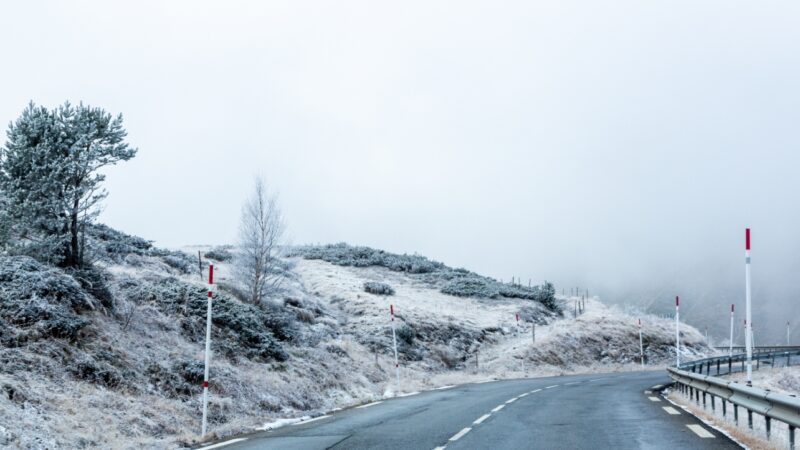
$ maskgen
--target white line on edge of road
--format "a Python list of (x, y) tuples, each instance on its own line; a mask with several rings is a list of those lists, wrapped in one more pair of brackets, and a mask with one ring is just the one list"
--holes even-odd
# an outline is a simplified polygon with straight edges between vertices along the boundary
[(661, 401), (658, 397), (652, 396), (648, 396), (649, 400), (653, 402), (659, 402)]
[(491, 410), (493, 412), (497, 412), (501, 410), (505, 407), (505, 404), (502, 404), (498, 406)]
[(357, 409), (366, 408), (377, 405), (381, 403), (383, 403), (383, 401), (377, 401), (364, 405), (363, 405), (356, 407)]
[(697, 435), (702, 438), (715, 438), (714, 435), (701, 426), (696, 424), (687, 424), (687, 427)]
[(209, 450), (219, 448), (231, 444), (239, 442), (245, 441), (248, 439), (246, 438), (239, 438), (235, 439), (232, 439), (228, 441), (223, 442), (204, 447), (202, 447), (197, 450)]
[(450, 438), (449, 441), (456, 441), (462, 437), (470, 431), (472, 429), (469, 427), (467, 427), (458, 432), (458, 433)]
[(543, 389), (549, 389), (554, 388), (560, 386), (558, 385), (551, 385), (553, 386), (549, 386)]
[(663, 408), (668, 414), (673, 415), (680, 415), (680, 412), (675, 409), (675, 408), (668, 406), (667, 407), (663, 407)]
[(396, 398), (401, 398), (408, 397), (416, 395), (420, 393), (419, 391), (415, 391), (413, 392), (400, 394), (396, 395)]
[(293, 423), (292, 426), (294, 426), (301, 425), (320, 420), (330, 417), (330, 415), (323, 415), (307, 420)]
[(485, 414), (478, 419), (473, 422), (474, 425), (478, 425), (480, 424), (491, 416), (491, 414)]
[(442, 390), (449, 389), (455, 387), (455, 385), (445, 385), (447, 386), (443, 386), (435, 388), (433, 389), (435, 390)]

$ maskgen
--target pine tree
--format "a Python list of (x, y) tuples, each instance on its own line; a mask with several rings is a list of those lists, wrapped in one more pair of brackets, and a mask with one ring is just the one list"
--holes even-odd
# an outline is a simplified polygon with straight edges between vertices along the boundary
[(30, 103), (17, 120), (8, 126), (6, 146), (0, 149), (0, 185), (10, 226), (10, 236), (15, 249), (44, 261), (66, 267), (80, 267), (84, 265), (85, 233), (87, 225), (93, 221), (99, 212), (98, 204), (107, 195), (101, 184), (105, 178), (100, 169), (134, 157), (137, 150), (128, 146), (124, 141), (127, 134), (122, 125), (122, 115), (113, 117), (102, 109), (83, 105), (74, 106), (67, 102), (52, 110)]

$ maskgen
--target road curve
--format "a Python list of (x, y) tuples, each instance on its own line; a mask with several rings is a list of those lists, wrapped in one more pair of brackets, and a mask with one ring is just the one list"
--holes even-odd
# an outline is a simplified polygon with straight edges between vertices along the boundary
[(666, 373), (658, 371), (568, 376), (512, 380), (466, 385), (388, 400), (365, 407), (348, 409), (314, 421), (236, 437), (239, 441), (216, 444), (227, 450), (251, 450), (274, 449), (290, 450), (329, 449), (479, 449), (719, 449), (740, 448), (737, 444), (666, 401), (656, 394), (648, 394), (652, 387), (669, 382)]

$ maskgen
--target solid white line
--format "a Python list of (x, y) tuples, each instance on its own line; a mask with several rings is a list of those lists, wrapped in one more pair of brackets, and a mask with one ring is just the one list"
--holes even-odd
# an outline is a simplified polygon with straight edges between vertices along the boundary
[(489, 414), (485, 414), (478, 419), (473, 422), (474, 425), (478, 425), (482, 423), (484, 421), (492, 415)]
[(312, 422), (324, 419), (330, 417), (330, 415), (323, 415), (305, 421), (297, 422), (292, 424), (293, 426), (306, 424)]
[(503, 404), (500, 405), (491, 410), (493, 412), (497, 412), (503, 409), (506, 406)]
[(248, 439), (246, 438), (236, 438), (238, 439), (234, 439), (216, 444), (204, 447), (202, 447), (197, 450), (209, 450), (218, 448), (229, 445), (235, 443), (245, 441)]
[(675, 409), (676, 408), (670, 407), (663, 407), (663, 408), (668, 414), (673, 415), (680, 415), (680, 412)]
[(699, 425), (695, 424), (688, 424), (687, 427), (700, 437), (703, 438), (714, 438), (714, 435), (707, 431), (706, 429)]
[(532, 394), (540, 391), (543, 389), (537, 389), (529, 392)]
[(462, 437), (466, 434), (472, 429), (468, 427), (463, 429), (455, 435), (448, 440), (451, 441), (456, 441)]
[(549, 389), (554, 388), (560, 386), (558, 385), (551, 385), (553, 386), (549, 386), (544, 389)]
[(449, 389), (455, 387), (454, 385), (449, 385), (445, 386), (434, 388), (434, 390), (440, 390)]
[(660, 402), (660, 399), (657, 397), (651, 396), (649, 397), (648, 397), (650, 401), (655, 402)]
[(413, 392), (401, 394), (396, 395), (397, 398), (402, 398), (416, 395), (420, 393), (419, 391), (414, 391), (416, 392)]
[(484, 381), (479, 381), (472, 383), (475, 384), (482, 384), (492, 382), (497, 380), (482, 380)]
[(377, 401), (372, 403), (371, 403), (364, 405), (363, 405), (356, 407), (357, 409), (366, 408), (377, 405), (378, 404), (383, 403), (383, 401)]
[(505, 402), (505, 404), (510, 404), (516, 401), (520, 397), (516, 397), (514, 398), (513, 398)]

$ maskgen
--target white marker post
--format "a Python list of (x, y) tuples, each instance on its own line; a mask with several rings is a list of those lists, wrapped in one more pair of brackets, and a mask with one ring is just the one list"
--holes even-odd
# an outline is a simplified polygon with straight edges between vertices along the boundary
[(732, 357), (733, 351), (733, 345), (734, 323), (734, 312), (735, 308), (734, 304), (731, 304), (730, 315), (730, 334), (729, 353), (729, 357)]
[(643, 343), (642, 330), (641, 319), (638, 319), (639, 336), (640, 346), (641, 366), (644, 367), (644, 362)]
[(212, 263), (209, 267), (208, 280), (209, 287), (207, 295), (207, 321), (205, 347), (205, 365), (204, 370), (203, 393), (202, 436), (205, 437), (207, 430), (207, 414), (209, 379), (210, 353), (211, 330), (212, 316), (212, 291), (214, 267)]
[(750, 250), (750, 229), (746, 227), (746, 231), (745, 242), (746, 240), (745, 259), (746, 297), (746, 325), (745, 329), (746, 337), (747, 371), (747, 385), (752, 387), (752, 353), (753, 349), (752, 330), (751, 303), (751, 297)]
[(400, 380), (399, 371), (399, 367), (398, 356), (396, 335), (394, 317), (394, 313), (393, 304), (390, 304), (391, 323), (393, 338), (394, 356), (395, 360), (396, 374), (396, 379), (398, 390), (399, 388)]
[(679, 327), (679, 296), (676, 296), (675, 303), (676, 301), (676, 312), (675, 316), (676, 322), (676, 367), (680, 369), (680, 350)]

